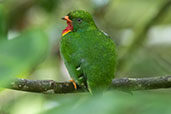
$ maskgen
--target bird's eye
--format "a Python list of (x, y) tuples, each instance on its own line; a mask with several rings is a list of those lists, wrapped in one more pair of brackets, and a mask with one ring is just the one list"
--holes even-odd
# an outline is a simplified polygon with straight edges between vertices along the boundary
[(83, 21), (81, 20), (83, 19), (79, 18), (76, 20), (80, 23)]

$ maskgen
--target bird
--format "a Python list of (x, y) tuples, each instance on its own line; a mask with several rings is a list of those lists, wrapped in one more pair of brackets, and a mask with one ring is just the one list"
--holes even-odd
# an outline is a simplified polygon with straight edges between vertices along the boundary
[(114, 77), (116, 69), (117, 62), (117, 58), (116, 47), (114, 42), (109, 35), (100, 30), (99, 30), (94, 21), (93, 18), (89, 12), (82, 10), (75, 10), (70, 12), (65, 16), (61, 19), (66, 20), (67, 26), (62, 32), (62, 36), (60, 42), (60, 53), (66, 67), (72, 79), (71, 82), (73, 82), (74, 88), (77, 89), (77, 85), (78, 85), (82, 88), (86, 89), (86, 87), (88, 91), (93, 94), (98, 92), (107, 90), (112, 82), (112, 80)]

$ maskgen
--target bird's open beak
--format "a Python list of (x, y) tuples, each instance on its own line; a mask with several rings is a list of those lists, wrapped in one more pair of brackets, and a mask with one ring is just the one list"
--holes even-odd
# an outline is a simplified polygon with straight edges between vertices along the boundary
[(68, 21), (67, 22), (73, 23), (71, 22), (73, 21), (69, 19), (69, 16), (66, 16), (61, 19)]

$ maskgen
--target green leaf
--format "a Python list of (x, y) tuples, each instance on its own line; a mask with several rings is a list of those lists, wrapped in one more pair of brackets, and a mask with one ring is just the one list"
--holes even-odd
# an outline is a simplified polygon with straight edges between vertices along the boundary
[(38, 29), (34, 29), (32, 30), (26, 31), (16, 38), (12, 40), (0, 42), (0, 84), (4, 83), (8, 80), (13, 78), (17, 75), (23, 72), (25, 72), (27, 71), (42, 61), (46, 54), (47, 54), (48, 44), (47, 36), (44, 33), (44, 32)]

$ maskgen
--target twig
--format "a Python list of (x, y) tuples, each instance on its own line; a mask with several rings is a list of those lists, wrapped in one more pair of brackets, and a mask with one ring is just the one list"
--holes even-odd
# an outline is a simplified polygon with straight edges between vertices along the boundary
[(162, 77), (156, 77), (140, 78), (127, 78), (115, 79), (112, 81), (112, 85), (111, 87), (115, 89), (125, 89), (134, 91), (137, 90), (145, 90), (156, 89), (167, 88), (171, 88), (171, 76), (164, 76)]
[[(30, 92), (45, 93), (70, 93), (84, 91), (84, 90), (79, 87), (77, 88), (79, 89), (75, 90), (72, 83), (70, 82), (56, 82), (52, 80), (37, 80), (19, 79), (15, 79), (17, 80), (13, 80), (9, 85), (9, 86), (4, 87), (7, 88), (17, 90)], [(141, 78), (127, 78), (113, 79), (112, 83), (110, 88), (115, 89), (132, 91), (139, 90), (159, 89), (164, 88), (171, 88), (171, 76), (168, 76), (164, 77), (159, 77)]]

